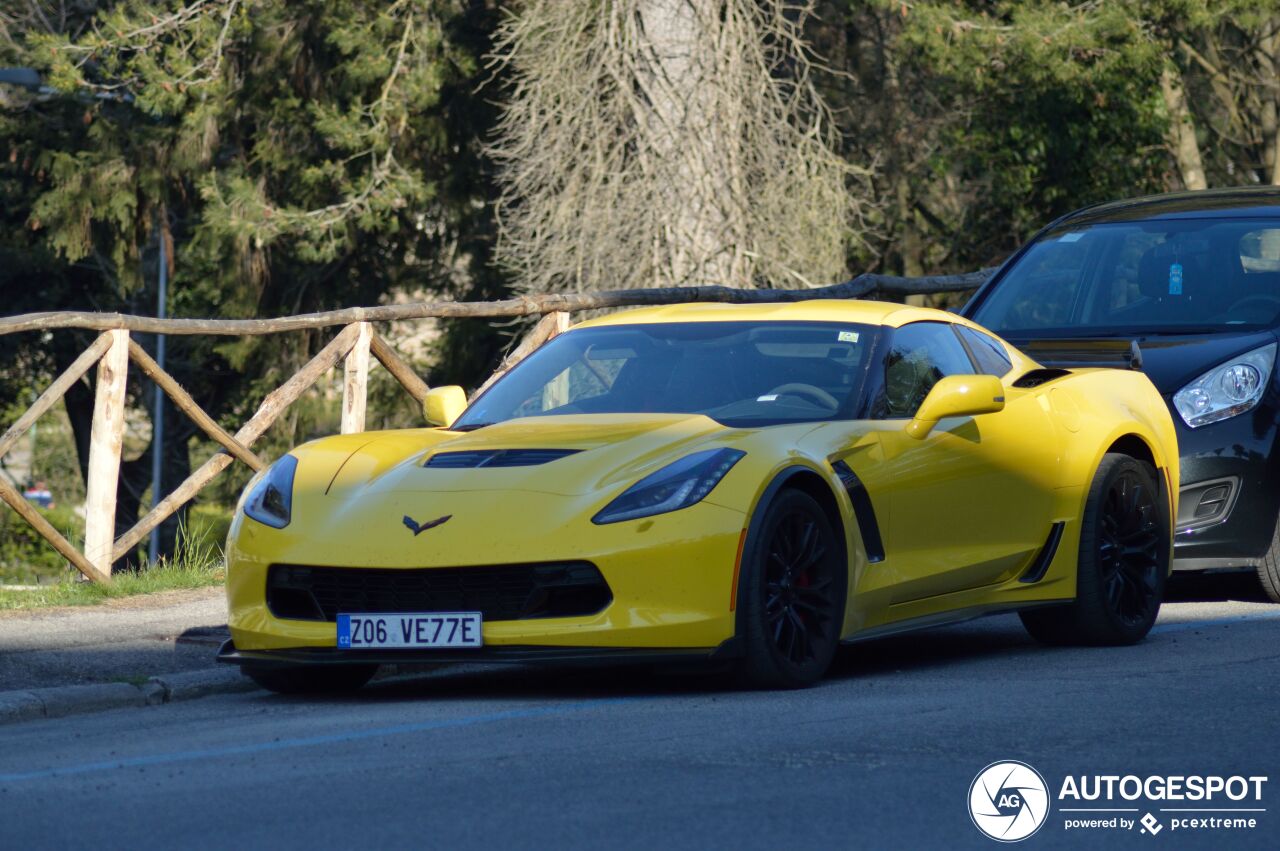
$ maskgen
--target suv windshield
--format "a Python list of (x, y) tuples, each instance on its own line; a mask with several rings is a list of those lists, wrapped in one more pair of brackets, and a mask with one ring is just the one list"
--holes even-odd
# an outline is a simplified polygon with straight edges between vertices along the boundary
[(1003, 275), (971, 316), (974, 320), (1007, 337), (1131, 335), (1137, 333), (1195, 333), (1258, 328), (1273, 325), (1280, 316), (1280, 221), (1198, 219), (1098, 224), (1084, 227), (1067, 225), (1043, 236)]
[(519, 417), (569, 414), (702, 413), (724, 424), (742, 427), (851, 417), (858, 402), (867, 358), (877, 330), (865, 324), (797, 322), (695, 322), (585, 328), (560, 335), (533, 353), (482, 395), (455, 424), (454, 430), (468, 430)]

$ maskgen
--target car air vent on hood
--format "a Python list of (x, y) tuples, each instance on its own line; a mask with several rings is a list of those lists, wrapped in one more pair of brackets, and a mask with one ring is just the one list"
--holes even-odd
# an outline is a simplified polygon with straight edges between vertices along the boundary
[(545, 464), (576, 453), (581, 450), (571, 449), (504, 449), (502, 450), (478, 450), (443, 452), (433, 455), (424, 466), (431, 468), (451, 468), (455, 469), (530, 466)]

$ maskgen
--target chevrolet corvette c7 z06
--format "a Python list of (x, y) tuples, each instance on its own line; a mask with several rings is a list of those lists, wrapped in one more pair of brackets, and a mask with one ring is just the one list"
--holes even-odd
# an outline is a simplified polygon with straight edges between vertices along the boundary
[(424, 402), (431, 428), (337, 435), (298, 446), (249, 483), (234, 516), (227, 548), (231, 636), (221, 656), (267, 687), (283, 691), (357, 688), (385, 663), (447, 661), (709, 660), (734, 666), (750, 684), (779, 688), (811, 684), (826, 671), (838, 644), (998, 612), (1018, 611), (1030, 632), (1042, 641), (1120, 644), (1141, 640), (1154, 622), (1169, 568), (1179, 462), (1173, 426), (1161, 396), (1139, 370), (1047, 369), (969, 321), (945, 312), (876, 302), (809, 301), (766, 305), (682, 305), (623, 312), (583, 323), (547, 342), (467, 406), (460, 387), (435, 388)]

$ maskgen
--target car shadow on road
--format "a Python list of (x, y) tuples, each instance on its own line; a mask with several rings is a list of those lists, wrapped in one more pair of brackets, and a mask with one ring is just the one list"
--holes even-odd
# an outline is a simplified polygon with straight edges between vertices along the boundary
[[(728, 669), (693, 663), (681, 665), (617, 664), (593, 666), (473, 665), (445, 665), (433, 669), (428, 666), (371, 683), (355, 697), (330, 697), (323, 700), (390, 703), (438, 699), (483, 701), (500, 700), (589, 700), (625, 697), (646, 698), (715, 696), (739, 693), (745, 689)], [(1003, 615), (840, 647), (825, 680), (816, 687), (845, 681), (923, 672), (1012, 655), (1062, 652), (1039, 645), (1026, 633), (1015, 615)], [(1170, 603), (1228, 601), (1267, 602), (1253, 573), (1176, 576), (1165, 599)], [(281, 700), (301, 700), (305, 698), (273, 698)]]
[[(390, 703), (437, 699), (481, 701), (502, 700), (588, 700), (618, 698), (706, 697), (736, 694), (748, 691), (727, 667), (688, 663), (679, 665), (661, 666), (642, 664), (601, 666), (453, 665), (378, 680), (365, 687), (356, 698), (331, 697), (327, 701), (357, 700), (361, 702)], [(927, 670), (967, 660), (1039, 648), (1012, 618), (988, 619), (980, 628), (970, 625), (938, 628), (911, 635), (885, 638), (840, 648), (825, 681), (815, 686), (868, 676)]]
[(1239, 572), (1198, 574), (1194, 573), (1175, 574), (1170, 577), (1165, 596), (1165, 603), (1190, 602), (1209, 602), (1232, 601), (1263, 603), (1269, 602), (1256, 573), (1252, 570)]
[(959, 662), (1043, 650), (1025, 631), (1016, 617), (1002, 616), (950, 627), (941, 627), (903, 635), (856, 643), (841, 647), (828, 674), (829, 679), (916, 672), (954, 665)]
[(734, 689), (733, 679), (727, 670), (705, 666), (688, 666), (665, 668), (643, 665), (605, 666), (447, 665), (428, 673), (403, 675), (370, 683), (360, 694), (360, 699), (383, 702), (412, 701), (426, 698), (458, 700), (528, 699), (588, 700), (620, 697), (672, 697), (721, 693)]

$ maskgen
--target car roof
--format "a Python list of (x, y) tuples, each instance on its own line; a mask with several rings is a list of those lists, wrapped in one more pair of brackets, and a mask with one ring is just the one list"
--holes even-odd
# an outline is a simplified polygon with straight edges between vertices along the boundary
[(789, 302), (738, 304), (712, 303), (689, 303), (623, 310), (580, 323), (576, 328), (658, 323), (746, 321), (750, 322), (795, 321), (844, 322), (895, 327), (918, 321), (939, 321), (969, 325), (973, 324), (954, 314), (936, 309), (875, 301), (828, 299)]
[(1114, 222), (1185, 219), (1222, 218), (1280, 218), (1280, 186), (1253, 186), (1180, 192), (1149, 196), (1104, 203), (1084, 208), (1065, 217), (1057, 223), (1057, 228)]

